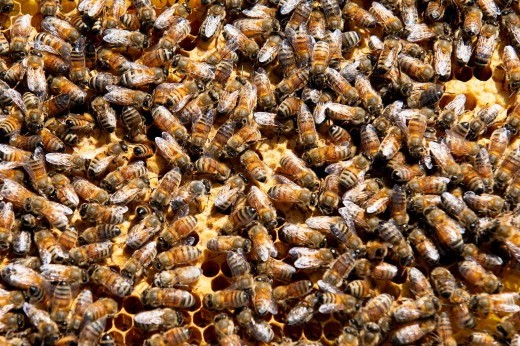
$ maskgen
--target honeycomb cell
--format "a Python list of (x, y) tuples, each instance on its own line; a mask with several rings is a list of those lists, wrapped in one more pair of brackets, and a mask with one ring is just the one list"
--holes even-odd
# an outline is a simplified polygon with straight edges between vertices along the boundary
[(323, 329), (323, 333), (325, 337), (329, 340), (333, 340), (337, 338), (341, 333), (342, 328), (341, 324), (340, 324), (336, 322), (329, 322), (324, 325)]
[(125, 335), (125, 341), (126, 345), (142, 345), (144, 341), (144, 336), (142, 332), (136, 328), (134, 327), (129, 330)]
[(220, 269), (219, 265), (216, 262), (212, 261), (207, 261), (202, 264), (201, 268), (204, 276), (209, 277), (214, 277), (219, 273)]
[(315, 321), (312, 321), (312, 320), (307, 323), (303, 329), (305, 337), (309, 340), (313, 341), (317, 341), (321, 339), (323, 329), (321, 324)]
[(121, 333), (117, 331), (112, 331), (108, 334), (110, 334), (114, 340), (115, 344), (118, 345), (123, 345), (125, 340), (124, 335)]
[(125, 331), (131, 328), (133, 324), (133, 320), (131, 316), (125, 313), (118, 313), (114, 318), (114, 324), (117, 329), (121, 331)]
[(131, 296), (125, 297), (123, 301), (123, 306), (126, 311), (131, 314), (135, 314), (143, 310), (143, 305), (139, 297), (133, 295)]
[(214, 326), (211, 325), (204, 329), (203, 334), (204, 341), (209, 344), (212, 344), (218, 342), (218, 337), (216, 334)]
[(302, 331), (302, 326), (296, 326), (288, 325), (284, 325), (283, 328), (283, 335), (290, 338), (294, 340), (299, 340), (302, 335), (303, 329)]
[(231, 278), (232, 276), (230, 269), (226, 261), (220, 265), (220, 269), (221, 271), (226, 277)]
[(474, 77), (481, 81), (488, 81), (492, 76), (492, 71), (490, 67), (488, 66), (489, 67), (481, 68), (477, 68), (473, 71)]
[(470, 67), (466, 66), (464, 66), (455, 70), (455, 78), (459, 80), (465, 82), (469, 81), (473, 76), (473, 71)]
[(466, 98), (465, 109), (468, 110), (474, 110), (477, 105), (477, 98), (472, 94), (465, 94)]
[(198, 294), (196, 294), (194, 295), (195, 301), (194, 305), (187, 309), (190, 311), (196, 311), (201, 308), (202, 304), (201, 300)]
[(198, 328), (190, 328), (191, 333), (190, 342), (191, 342), (197, 345), (200, 345), (202, 341), (202, 334)]
[(193, 323), (198, 326), (201, 327), (205, 327), (210, 324), (211, 324), (213, 316), (213, 315), (210, 311), (204, 308), (203, 308), (198, 311), (196, 311), (193, 315)]
[(229, 286), (230, 282), (230, 280), (223, 275), (219, 275), (211, 280), (211, 287), (213, 291), (216, 291), (221, 290)]

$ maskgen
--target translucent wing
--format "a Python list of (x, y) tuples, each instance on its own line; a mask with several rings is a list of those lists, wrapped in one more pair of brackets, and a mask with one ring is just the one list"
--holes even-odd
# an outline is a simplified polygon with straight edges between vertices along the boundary
[(422, 23), (418, 23), (413, 25), (408, 28), (409, 32), (407, 39), (408, 41), (413, 43), (425, 41), (435, 37), (435, 33), (431, 30), (427, 24)]
[(219, 27), (221, 22), (221, 16), (209, 15), (205, 18), (203, 25), (202, 23), (201, 28), (201, 34), (205, 37), (210, 38), (215, 34)]
[(19, 92), (13, 89), (9, 88), (10, 89), (6, 89), (2, 90), (3, 94), (7, 97), (11, 99), (19, 108), (25, 114), (27, 111), (21, 95)]
[(164, 312), (164, 310), (160, 309), (156, 309), (154, 310), (141, 312), (135, 315), (133, 320), (137, 323), (145, 324), (159, 325), (163, 324), (164, 320), (163, 318)]
[(299, 5), (302, 0), (281, 0), (279, 4), (280, 13), (281, 15), (285, 15), (291, 12)]
[(103, 40), (106, 42), (118, 45), (122, 45), (123, 46), (128, 45), (131, 41), (130, 37), (132, 34), (132, 32), (126, 30), (120, 29), (106, 29), (103, 33)]
[(259, 18), (257, 19), (264, 18), (271, 18), (271, 15), (272, 9), (264, 5), (256, 3), (256, 5), (248, 9), (244, 9), (242, 12), (246, 17), (253, 18)]

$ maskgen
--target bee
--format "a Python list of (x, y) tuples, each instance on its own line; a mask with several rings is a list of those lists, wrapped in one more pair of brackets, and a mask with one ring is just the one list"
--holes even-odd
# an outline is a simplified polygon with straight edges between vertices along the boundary
[(244, 126), (227, 140), (224, 148), (228, 156), (232, 157), (236, 157), (244, 151), (253, 143), (259, 141), (262, 137), (261, 132), (254, 126)]
[(49, 314), (44, 310), (39, 309), (34, 305), (26, 302), (23, 306), (23, 309), (26, 315), (34, 326), (35, 326), (40, 334), (43, 341), (45, 343), (53, 344), (58, 338), (59, 332), (59, 328), (57, 324), (51, 318)]
[(154, 277), (154, 284), (159, 287), (172, 287), (181, 285), (182, 286), (188, 285), (196, 282), (202, 274), (202, 270), (195, 266), (189, 266), (185, 267), (181, 267), (169, 270), (164, 270), (158, 273)]
[(481, 30), (482, 26), (482, 20), (483, 14), (479, 7), (475, 6), (468, 6), (465, 10), (465, 15), (464, 19), (463, 28), (464, 33), (468, 36), (475, 36), (479, 34)]
[(511, 181), (514, 174), (520, 167), (520, 148), (517, 148), (508, 152), (503, 159), (500, 164), (496, 169), (494, 173), (494, 176), (496, 184), (499, 188), (503, 187)]
[(181, 147), (177, 142), (173, 136), (166, 132), (163, 132), (161, 137), (156, 137), (155, 140), (156, 144), (160, 151), (163, 156), (172, 164), (179, 167), (182, 171), (186, 171), (191, 170), (192, 166), (191, 160)]
[(17, 17), (12, 24), (10, 30), (10, 35), (11, 39), (10, 44), (10, 52), (17, 54), (25, 54), (27, 51), (27, 42), (30, 35), (33, 29), (31, 23), (32, 15), (26, 14)]
[(183, 320), (182, 314), (178, 311), (168, 308), (158, 308), (149, 311), (145, 311), (137, 313), (134, 317), (134, 322), (138, 328), (148, 332), (150, 331), (163, 330), (178, 327), (182, 324)]
[(101, 204), (95, 203), (86, 203), (81, 205), (80, 210), (80, 214), (83, 220), (90, 222), (104, 223), (115, 224), (121, 224), (124, 220), (124, 215), (129, 209), (125, 206), (106, 206)]
[(496, 328), (500, 335), (507, 338), (512, 337), (516, 334), (517, 330), (520, 325), (520, 312), (516, 312), (512, 314), (502, 318)]
[(281, 45), (283, 40), (280, 35), (272, 34), (265, 42), (258, 52), (257, 57), (259, 63), (263, 65), (267, 65), (277, 58), (280, 51)]
[(221, 28), (223, 22), (226, 17), (226, 11), (225, 7), (219, 4), (212, 4), (208, 9), (204, 20), (201, 26), (199, 31), (201, 36), (203, 40), (208, 40), (212, 38)]
[(258, 105), (261, 109), (266, 110), (273, 109), (276, 105), (276, 99), (274, 93), (271, 89), (270, 82), (267, 74), (265, 70), (260, 67), (255, 73), (254, 78), (254, 82), (258, 95)]
[(477, 3), (480, 8), (486, 17), (491, 19), (495, 21), (500, 14), (500, 10), (495, 2), (495, 1), (478, 0)]
[[(513, 179), (506, 189), (505, 192), (505, 198), (509, 203), (516, 204), (520, 201), (520, 175), (516, 174), (513, 178)], [(481, 205), (483, 209), (487, 209), (488, 203), (488, 201), (486, 201)], [(490, 205), (496, 205), (495, 203), (491, 202), (490, 201)]]
[(200, 174), (204, 174), (214, 176), (216, 180), (220, 181), (224, 181), (228, 179), (231, 175), (231, 171), (229, 167), (225, 164), (218, 161), (210, 157), (200, 157), (193, 165), (195, 171)]
[(241, 155), (240, 159), (241, 163), (252, 178), (257, 181), (262, 182), (266, 182), (269, 175), (269, 172), (267, 167), (260, 158), (254, 151), (248, 150)]
[(84, 284), (88, 282), (89, 277), (86, 271), (78, 267), (69, 265), (57, 264), (45, 264), (40, 267), (41, 271), (41, 275), (46, 279), (52, 282), (58, 281), (63, 282), (67, 282), (73, 284)]
[(213, 310), (234, 309), (243, 307), (249, 304), (249, 296), (246, 292), (238, 290), (223, 290), (210, 294), (206, 294), (203, 299), (204, 305), (209, 309)]
[(76, 264), (81, 266), (86, 264), (91, 261), (95, 261), (101, 259), (106, 258), (110, 256), (112, 252), (112, 248), (113, 244), (107, 240), (106, 242), (96, 243), (89, 244), (74, 248), (70, 250), (69, 255), (70, 259), (69, 260), (72, 264)]
[(155, 125), (163, 131), (167, 132), (174, 136), (176, 140), (182, 143), (186, 142), (188, 138), (187, 130), (177, 117), (172, 114), (166, 107), (163, 106), (153, 107), (152, 116), (154, 120)]
[(151, 105), (152, 98), (150, 94), (138, 90), (134, 90), (114, 85), (108, 85), (104, 88), (109, 92), (104, 95), (105, 100), (109, 102), (117, 105), (126, 106), (131, 106), (145, 110), (150, 109)]
[(179, 187), (182, 177), (180, 171), (178, 167), (174, 167), (173, 169), (168, 172), (162, 177), (157, 186), (152, 192), (150, 204), (154, 207), (159, 209), (164, 208), (170, 204), (171, 198), (171, 194)]
[(158, 43), (158, 48), (173, 49), (177, 49), (179, 42), (183, 41), (189, 34), (191, 30), (191, 27), (189, 21), (182, 17), (177, 16), (172, 20), (172, 24), (164, 32)]
[(319, 182), (317, 177), (313, 170), (306, 167), (304, 161), (299, 158), (290, 150), (285, 156), (280, 159), (280, 163), (279, 172), (286, 175), (290, 177), (297, 183), (301, 185), (306, 188), (313, 190), (319, 186)]
[(372, 298), (362, 307), (358, 311), (355, 315), (354, 320), (357, 325), (361, 326), (366, 323), (378, 321), (382, 317), (388, 314), (395, 299), (390, 295), (385, 293)]
[(364, 9), (355, 3), (346, 3), (342, 9), (343, 15), (347, 20), (351, 21), (358, 27), (369, 29), (369, 28), (373, 28), (377, 25), (377, 21), (374, 15)]
[(96, 301), (87, 305), (84, 312), (84, 318), (86, 322), (92, 322), (104, 317), (113, 317), (117, 313), (118, 309), (118, 303), (111, 298), (101, 298)]
[(396, 345), (403, 345), (416, 342), (417, 341), (427, 334), (435, 330), (436, 324), (433, 320), (425, 320), (413, 322), (409, 324), (406, 324), (398, 328), (392, 338), (392, 343)]
[(442, 36), (438, 37), (434, 44), (434, 68), (436, 77), (442, 80), (447, 80), (451, 74), (451, 58), (453, 46), (451, 37)]
[(516, 48), (520, 47), (520, 39), (519, 35), (518, 26), (520, 22), (520, 18), (513, 9), (504, 9), (502, 12), (501, 22), (504, 27), (512, 45)]
[(357, 184), (367, 170), (369, 166), (369, 162), (363, 155), (358, 155), (353, 158), (350, 165), (341, 170), (339, 177), (339, 181), (342, 186), (348, 189), (352, 188), (353, 186)]
[(14, 225), (15, 220), (15, 216), (13, 211), (13, 207), (12, 203), (8, 202), (0, 202), (0, 250), (7, 250), (12, 242), (13, 238), (12, 230)]
[(456, 298), (458, 286), (458, 284), (454, 277), (449, 270), (443, 267), (435, 267), (430, 274), (431, 279), (434, 287), (438, 294), (443, 298), (451, 302)]
[[(331, 68), (327, 68), (325, 74), (327, 84), (333, 91), (344, 99), (348, 104), (352, 104), (356, 102), (360, 97), (358, 88), (352, 87), (350, 83), (337, 71)], [(365, 91), (365, 89), (362, 90)]]
[(72, 185), (75, 191), (78, 195), (80, 197), (88, 202), (98, 203), (102, 204), (108, 201), (109, 197), (110, 197), (107, 191), (95, 185), (86, 179), (75, 177)]
[(311, 292), (312, 288), (312, 282), (308, 280), (300, 280), (291, 283), (287, 285), (277, 286), (273, 291), (273, 298), (277, 301), (284, 301), (290, 299), (294, 299), (303, 297), (307, 295)]
[(520, 60), (515, 50), (512, 46), (505, 46), (502, 55), (502, 61), (504, 65), (506, 72), (508, 82), (509, 90), (514, 93), (520, 90)]
[(251, 60), (256, 60), (258, 56), (259, 50), (258, 44), (252, 39), (247, 37), (243, 32), (233, 25), (227, 23), (224, 27), (224, 38), (228, 41), (235, 41), (238, 45), (238, 49)]
[(466, 260), (459, 263), (458, 266), (460, 274), (462, 275), (467, 282), (478, 287), (488, 293), (494, 293), (498, 291), (502, 286), (502, 284), (498, 278), (492, 273), (487, 271), (479, 264), (475, 261), (471, 260)]
[(433, 67), (429, 64), (425, 63), (421, 60), (401, 53), (398, 56), (398, 60), (399, 66), (401, 70), (415, 79), (420, 82), (428, 82), (434, 75), (435, 71)]
[(478, 221), (478, 216), (467, 206), (463, 200), (456, 197), (448, 192), (444, 192), (441, 196), (441, 201), (442, 205), (446, 211), (456, 217), (460, 222), (471, 230), (475, 229), (476, 225)]
[(410, 108), (419, 108), (431, 106), (435, 104), (439, 101), (442, 96), (444, 92), (444, 86), (439, 84), (433, 83), (414, 83), (409, 97), (407, 99), (407, 103)]
[(43, 98), (47, 92), (47, 84), (43, 68), (44, 64), (41, 53), (36, 51), (32, 50), (29, 54), (26, 61), (27, 69), (27, 79), (26, 77), (28, 89), (36, 94), (39, 98)]
[(435, 314), (440, 310), (440, 302), (438, 298), (434, 296), (424, 296), (414, 300), (403, 300), (399, 306), (392, 310), (392, 315), (394, 319), (399, 323), (408, 322), (416, 320), (420, 318), (426, 318), (430, 317)]
[(269, 343), (274, 337), (274, 332), (271, 327), (266, 321), (262, 320), (256, 320), (253, 316), (252, 310), (246, 307), (240, 311), (237, 316), (237, 320), (238, 324), (246, 330), (246, 332), (256, 340), (260, 342)]
[[(299, 4), (295, 9), (291, 15), (288, 22), (287, 21), (286, 27), (290, 28), (293, 30), (297, 30), (302, 24), (307, 23), (311, 14), (312, 8), (311, 4), (308, 0), (304, 2)], [(308, 33), (313, 36), (310, 32)]]
[(132, 68), (127, 70), (120, 76), (119, 80), (119, 84), (125, 87), (132, 88), (136, 88), (144, 86), (151, 84), (158, 84), (162, 83), (165, 79), (165, 70), (160, 67), (150, 67), (146, 68)]
[(31, 301), (35, 303), (42, 301), (49, 296), (51, 287), (49, 282), (40, 274), (32, 269), (21, 264), (10, 263), (1, 270), (0, 274), (5, 282), (14, 287), (26, 290)]
[(339, 200), (340, 186), (339, 175), (335, 174), (329, 174), (324, 180), (322, 186), (321, 186), (317, 205), (321, 212), (325, 215), (329, 215), (333, 213), (333, 211), (338, 209)]
[(154, 267), (158, 270), (169, 269), (177, 265), (189, 263), (194, 261), (198, 259), (201, 255), (202, 251), (196, 247), (188, 245), (180, 245), (172, 248), (163, 252), (159, 253), (153, 262)]
[(303, 154), (302, 158), (310, 165), (315, 166), (320, 166), (327, 162), (336, 162), (344, 160), (349, 158), (352, 154), (349, 145), (330, 145), (317, 148), (313, 148)]
[(294, 264), (295, 267), (301, 269), (315, 269), (326, 266), (332, 262), (335, 258), (337, 254), (334, 249), (328, 249), (324, 248), (320, 249), (312, 249), (305, 247), (294, 247), (289, 250), (289, 254), (294, 257), (296, 257)]
[(32, 46), (36, 49), (44, 51), (61, 56), (64, 60), (69, 60), (72, 48), (71, 45), (59, 37), (49, 33), (40, 32), (34, 37), (33, 41)]
[(409, 217), (406, 211), (407, 209), (407, 203), (408, 203), (406, 194), (406, 190), (401, 186), (396, 184), (394, 185), (391, 197), (391, 205), (390, 212), (395, 224), (399, 226), (407, 226), (409, 219)]
[(287, 95), (291, 94), (303, 88), (307, 83), (309, 79), (309, 69), (305, 68), (302, 68), (295, 70), (289, 75), (285, 78), (279, 83), (277, 85), (275, 89), (275, 94), (278, 99), (280, 99)]
[(281, 203), (285, 203), (296, 204), (301, 207), (307, 207), (307, 208), (315, 206), (317, 202), (317, 194), (305, 188), (300, 187), (288, 179), (284, 177), (280, 176), (275, 176), (280, 183), (273, 186), (269, 189), (267, 194), (273, 201)]
[(260, 222), (268, 228), (271, 229), (275, 227), (277, 223), (277, 215), (276, 210), (273, 206), (266, 194), (255, 186), (252, 186), (250, 191), (247, 196), (247, 199), (249, 203), (255, 210), (258, 215)]
[(148, 37), (140, 32), (131, 31), (127, 30), (114, 28), (110, 28), (103, 31), (103, 41), (117, 47), (131, 47), (137, 49), (142, 49), (148, 47)]
[(489, 269), (493, 269), (503, 264), (502, 260), (499, 256), (491, 254), (487, 254), (483, 252), (474, 244), (465, 244), (463, 251), (461, 255), (468, 259), (472, 259), (479, 263), (482, 267)]
[(362, 240), (360, 239), (355, 230), (354, 225), (349, 222), (348, 223), (342, 222), (334, 222), (330, 224), (330, 225), (328, 230), (340, 241), (345, 244), (357, 254), (363, 254), (366, 250)]
[(236, 333), (236, 328), (234, 324), (233, 319), (229, 318), (225, 313), (221, 313), (223, 314), (218, 314), (214, 316), (213, 322), (215, 326), (215, 331), (219, 338), (221, 345), (229, 345), (236, 346), (240, 345), (241, 341), (240, 337)]
[(439, 239), (442, 243), (450, 248), (459, 252), (462, 251), (464, 244), (462, 237), (464, 230), (460, 224), (455, 221), (448, 216), (447, 216), (445, 212), (435, 207), (429, 207), (424, 211), (428, 224), (434, 228)]
[(65, 93), (70, 95), (70, 102), (77, 105), (85, 103), (86, 92), (65, 77), (61, 76), (58, 76), (53, 78), (50, 84), (50, 87), (52, 91), (62, 94)]
[(444, 142), (438, 143), (431, 141), (429, 144), (429, 148), (435, 161), (439, 164), (444, 174), (443, 175), (453, 182), (458, 183), (463, 179), (461, 168), (455, 161), (452, 155), (449, 147)]
[(433, 241), (427, 237), (422, 229), (416, 228), (408, 235), (408, 239), (417, 252), (424, 260), (430, 264), (434, 265), (438, 263), (440, 259), (440, 255), (439, 251)]
[(51, 300), (51, 308), (50, 315), (51, 319), (55, 321), (58, 325), (62, 327), (66, 327), (66, 321), (69, 311), (71, 305), (73, 300), (71, 285), (65, 281), (61, 281), (56, 287), (53, 293)]
[(484, 68), (488, 66), (492, 55), (496, 47), (498, 35), (499, 35), (498, 25), (491, 21), (483, 25), (478, 39), (476, 44), (474, 57), (476, 65), (481, 68)]
[[(507, 123), (506, 126), (494, 130), (490, 137), (490, 140), (488, 146), (488, 151), (490, 159), (491, 164), (495, 166), (506, 150), (510, 140), (512, 132), (511, 133), (510, 127)], [(510, 116), (510, 118), (514, 118), (514, 116)]]
[(252, 244), (252, 250), (261, 261), (265, 262), (271, 257), (275, 257), (278, 253), (278, 252), (274, 245), (273, 241), (266, 228), (260, 224), (256, 223), (248, 230), (248, 234)]
[(396, 64), (398, 56), (402, 48), (401, 41), (396, 37), (390, 36), (384, 40), (382, 50), (379, 56), (375, 70), (375, 74), (383, 75), (389, 72)]
[(144, 53), (140, 58), (142, 63), (143, 64), (151, 68), (156, 67), (164, 67), (170, 63), (174, 56), (174, 51), (170, 49), (164, 48), (158, 48)]
[(365, 77), (361, 75), (357, 75), (355, 82), (355, 87), (360, 97), (365, 109), (367, 109), (369, 113), (374, 114), (380, 114), (383, 109), (383, 104), (381, 98), (377, 92), (373, 88), (369, 80)]
[(386, 33), (393, 34), (398, 32), (403, 29), (403, 25), (400, 19), (397, 17), (389, 10), (380, 3), (374, 1), (368, 12), (373, 15), (379, 25), (381, 25)]
[(191, 204), (193, 202), (200, 203), (199, 198), (204, 195), (208, 195), (211, 189), (211, 183), (207, 180), (203, 179), (201, 180), (195, 180), (188, 183), (182, 186), (178, 189), (176, 194), (171, 201), (171, 205), (172, 209), (177, 210), (183, 207), (183, 206)]
[(61, 174), (56, 174), (52, 176), (51, 180), (54, 187), (57, 199), (64, 205), (74, 210), (79, 204), (79, 198), (74, 189), (69, 179), (65, 175)]
[(351, 253), (347, 251), (335, 259), (331, 264), (329, 268), (325, 272), (323, 276), (322, 280), (318, 281), (318, 286), (321, 288), (325, 288), (330, 286), (334, 286), (339, 287), (342, 283), (344, 278), (346, 278), (355, 267), (355, 257)]
[(108, 290), (112, 294), (119, 297), (123, 297), (129, 295), (133, 289), (131, 281), (117, 273), (106, 267), (94, 265), (90, 269), (89, 267), (90, 280), (94, 283), (102, 286)]
[[(172, 224), (166, 225), (159, 235), (157, 239), (159, 245), (163, 248), (169, 247), (173, 245), (194, 231), (195, 231), (198, 221), (196, 217), (191, 215), (187, 215), (189, 216), (182, 217), (173, 222)], [(155, 216), (152, 213), (151, 217)]]
[(109, 85), (114, 85), (118, 84), (119, 80), (119, 78), (108, 72), (99, 72), (89, 78), (88, 83), (89, 88), (93, 89), (99, 92), (103, 92), (103, 93), (107, 91), (106, 87)]
[(91, 102), (91, 106), (96, 117), (98, 122), (104, 130), (110, 133), (115, 131), (116, 125), (116, 115), (115, 111), (106, 100), (102, 97), (97, 97)]
[(278, 307), (276, 303), (273, 298), (272, 285), (272, 280), (267, 277), (260, 276), (255, 278), (255, 282), (253, 288), (252, 302), (255, 310), (259, 316), (263, 316), (269, 313), (274, 315), (278, 313)]
[(101, 242), (111, 239), (120, 235), (121, 233), (121, 229), (114, 225), (106, 224), (96, 225), (97, 226), (86, 228), (78, 239), (81, 245), (85, 244)]

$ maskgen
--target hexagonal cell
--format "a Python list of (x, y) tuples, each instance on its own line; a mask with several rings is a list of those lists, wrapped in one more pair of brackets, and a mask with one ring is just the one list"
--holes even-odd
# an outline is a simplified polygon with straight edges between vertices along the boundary
[(208, 326), (208, 327), (204, 329), (203, 334), (204, 341), (208, 344), (213, 344), (218, 342), (218, 338), (216, 334), (214, 326)]
[(293, 340), (299, 340), (302, 335), (302, 326), (284, 325), (283, 328), (283, 334), (287, 337), (291, 338)]
[(473, 72), (474, 75), (478, 80), (483, 81), (487, 81), (491, 78), (492, 74), (492, 71), (490, 67), (488, 66), (489, 67), (481, 68), (476, 68)]
[(126, 345), (142, 345), (144, 341), (144, 336), (142, 332), (136, 328), (132, 328), (126, 333), (125, 337), (125, 341)]
[(322, 327), (321, 323), (315, 322), (311, 320), (307, 323), (303, 329), (305, 337), (310, 340), (313, 341), (319, 341), (322, 335)]
[(205, 308), (203, 308), (193, 314), (193, 323), (197, 326), (201, 327), (205, 327), (211, 324), (213, 319), (214, 314)]
[(115, 345), (123, 345), (125, 340), (123, 334), (117, 331), (111, 331), (109, 334), (111, 335), (115, 343)]
[(332, 321), (327, 323), (326, 323), (323, 328), (323, 333), (325, 337), (329, 340), (334, 340), (341, 334), (342, 328), (341, 324), (337, 322)]
[(464, 66), (455, 70), (455, 78), (458, 80), (465, 82), (469, 81), (473, 76), (473, 71), (470, 67), (466, 66)]
[(226, 277), (231, 278), (232, 276), (229, 266), (228, 267), (227, 262), (223, 262), (220, 266), (221, 271)]
[(197, 328), (190, 328), (191, 333), (190, 342), (195, 344), (200, 345), (202, 340), (202, 335), (201, 331)]
[(223, 275), (218, 275), (218, 276), (212, 279), (211, 282), (211, 287), (213, 291), (216, 291), (221, 290), (227, 288), (230, 284), (230, 280)]
[(133, 320), (132, 317), (127, 314), (123, 313), (118, 313), (114, 318), (114, 324), (117, 329), (121, 331), (125, 331), (131, 328), (133, 324)]
[(195, 304), (191, 307), (186, 310), (192, 311), (196, 311), (200, 309), (202, 305), (201, 299), (200, 298), (198, 294), (195, 294), (193, 295), (195, 299)]
[(123, 307), (127, 312), (131, 314), (135, 314), (139, 312), (143, 309), (143, 305), (139, 297), (137, 296), (132, 295), (132, 296), (125, 297), (123, 301)]
[(202, 264), (201, 268), (203, 272), (203, 275), (207, 277), (213, 277), (217, 275), (219, 273), (220, 269), (219, 265), (215, 262), (211, 261), (206, 261)]

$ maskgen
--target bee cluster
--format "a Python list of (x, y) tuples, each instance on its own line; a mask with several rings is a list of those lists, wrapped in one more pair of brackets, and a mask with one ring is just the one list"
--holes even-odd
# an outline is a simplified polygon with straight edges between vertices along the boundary
[[(41, 0), (34, 9), (9, 0), (0, 0), (0, 9), (6, 30), (0, 33), (0, 175), (0, 248), (5, 257), (0, 268), (0, 343), (11, 345), (211, 344), (238, 345), (249, 343), (367, 345), (386, 344), (454, 345), (465, 342), (474, 345), (520, 344), (520, 296), (518, 290), (520, 263), (520, 141), (520, 104), (515, 96), (520, 89), (520, 9), (517, 1), (489, 0), (345, 2), (336, 0), (237, 0), (165, 3), (153, 0), (93, 0), (65, 1)], [(476, 85), (496, 99), (477, 99), (465, 85)]]

